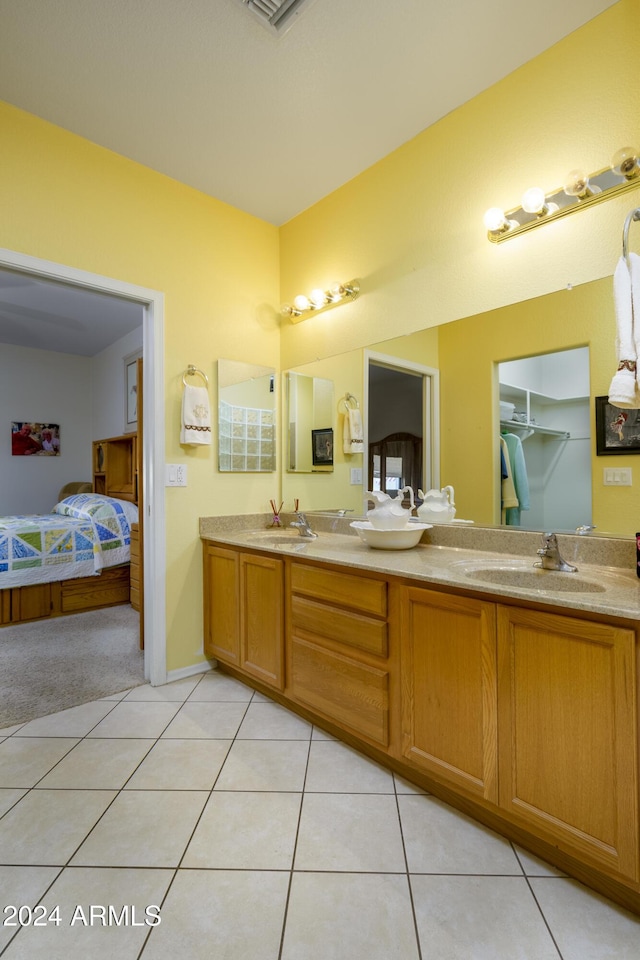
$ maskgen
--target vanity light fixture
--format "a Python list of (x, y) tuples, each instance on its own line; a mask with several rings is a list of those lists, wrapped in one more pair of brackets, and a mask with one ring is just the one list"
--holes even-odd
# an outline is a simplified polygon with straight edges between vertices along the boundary
[(303, 314), (320, 310), (330, 305), (336, 304), (345, 299), (355, 299), (361, 290), (358, 279), (343, 283), (336, 282), (326, 291), (319, 288), (312, 290), (308, 296), (304, 295), (297, 295), (292, 304), (284, 304), (281, 308), (281, 313), (290, 318), (293, 323), (304, 319)]
[(640, 187), (640, 151), (634, 147), (623, 147), (612, 156), (609, 166), (587, 176), (582, 170), (576, 169), (568, 173), (563, 186), (546, 194), (540, 187), (529, 188), (522, 196), (521, 206), (508, 211), (495, 207), (488, 209), (483, 219), (489, 241), (498, 243), (527, 231), (542, 224), (555, 220), (609, 198)]

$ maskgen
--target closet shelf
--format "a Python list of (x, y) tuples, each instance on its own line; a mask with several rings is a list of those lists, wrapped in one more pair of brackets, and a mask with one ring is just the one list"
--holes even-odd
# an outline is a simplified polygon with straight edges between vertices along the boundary
[(525, 439), (535, 433), (545, 435), (557, 439), (567, 440), (570, 439), (570, 432), (544, 427), (536, 423), (508, 420), (500, 420), (500, 428), (508, 428), (513, 431), (520, 431), (527, 435), (521, 439)]

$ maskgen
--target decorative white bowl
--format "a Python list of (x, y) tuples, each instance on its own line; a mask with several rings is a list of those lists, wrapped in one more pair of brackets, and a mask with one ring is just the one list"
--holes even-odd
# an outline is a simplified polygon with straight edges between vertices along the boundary
[(431, 524), (412, 522), (406, 527), (399, 529), (377, 529), (373, 527), (370, 521), (354, 521), (349, 525), (354, 528), (359, 536), (367, 546), (376, 549), (399, 550), (412, 548), (418, 544), (424, 530), (431, 528)]

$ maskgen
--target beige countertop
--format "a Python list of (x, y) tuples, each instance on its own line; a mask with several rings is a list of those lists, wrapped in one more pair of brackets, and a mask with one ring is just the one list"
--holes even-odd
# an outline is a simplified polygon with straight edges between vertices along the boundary
[(306, 540), (288, 525), (293, 516), (283, 516), (281, 529), (269, 527), (270, 516), (264, 514), (200, 518), (201, 539), (242, 547), (417, 580), (425, 585), (454, 587), (498, 598), (507, 597), (559, 607), (565, 612), (579, 610), (640, 621), (640, 581), (635, 572), (635, 541), (609, 537), (557, 535), (563, 558), (578, 567), (578, 573), (562, 573), (539, 570), (533, 566), (540, 543), (540, 534), (517, 530), (465, 527), (449, 524), (436, 525), (424, 532), (419, 546), (406, 550), (381, 550), (368, 547), (349, 525), (350, 519), (309, 514), (309, 521), (319, 537)]

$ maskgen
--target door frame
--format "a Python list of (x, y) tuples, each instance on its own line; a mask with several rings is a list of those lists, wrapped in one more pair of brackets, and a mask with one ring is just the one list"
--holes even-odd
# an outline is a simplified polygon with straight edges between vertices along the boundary
[(421, 374), (423, 383), (423, 408), (422, 413), (423, 435), (423, 474), (424, 492), (432, 488), (440, 488), (440, 439), (439, 370), (398, 357), (364, 349), (363, 401), (365, 425), (363, 455), (363, 497), (366, 497), (368, 482), (369, 445), (368, 436), (369, 408), (369, 368), (371, 364), (413, 374)]
[(143, 409), (147, 415), (143, 436), (143, 507), (145, 511), (144, 534), (144, 619), (145, 625), (144, 676), (153, 685), (161, 685), (167, 681), (166, 656), (166, 624), (165, 603), (166, 581), (164, 480), (164, 293), (7, 249), (0, 248), (0, 266), (42, 278), (60, 281), (100, 293), (106, 293), (139, 303), (143, 309), (143, 354), (145, 374), (143, 380)]

